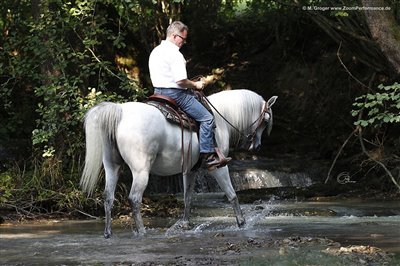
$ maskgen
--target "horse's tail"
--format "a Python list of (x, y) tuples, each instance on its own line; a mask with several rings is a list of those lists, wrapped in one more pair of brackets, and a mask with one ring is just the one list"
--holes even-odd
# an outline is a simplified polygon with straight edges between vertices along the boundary
[(95, 106), (88, 111), (85, 116), (85, 120), (84, 124), (86, 137), (86, 151), (85, 164), (80, 183), (82, 190), (91, 195), (99, 179), (101, 168), (103, 155), (105, 148), (116, 143), (116, 130), (122, 116), (122, 107), (118, 104), (108, 102), (104, 102)]

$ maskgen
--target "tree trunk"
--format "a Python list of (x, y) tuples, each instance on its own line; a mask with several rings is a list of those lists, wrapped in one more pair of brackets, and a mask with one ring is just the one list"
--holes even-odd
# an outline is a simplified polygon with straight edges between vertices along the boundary
[[(373, 38), (377, 43), (389, 62), (391, 63), (396, 73), (400, 75), (400, 27), (397, 23), (391, 10), (375, 10), (372, 8), (370, 9), (365, 9), (366, 20), (368, 24), (371, 34)], [(373, 7), (388, 7), (384, 0), (361, 0), (363, 6), (368, 8)]]

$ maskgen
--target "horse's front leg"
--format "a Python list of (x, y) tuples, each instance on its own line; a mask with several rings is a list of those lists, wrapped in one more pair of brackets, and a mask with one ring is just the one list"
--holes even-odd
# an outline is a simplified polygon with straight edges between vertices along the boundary
[(230, 202), (232, 205), (236, 218), (237, 223), (240, 228), (244, 226), (245, 224), (246, 223), (241, 210), (237, 196), (235, 196)]
[(195, 183), (195, 175), (194, 173), (191, 173), (187, 174), (183, 174), (184, 195), (184, 212), (183, 217), (180, 223), (180, 227), (183, 229), (190, 229), (190, 219), (191, 199)]
[(217, 181), (222, 190), (224, 191), (230, 203), (232, 204), (233, 208), (236, 218), (237, 223), (239, 227), (243, 227), (245, 224), (245, 220), (242, 213), (236, 193), (234, 189), (233, 188), (229, 174), (229, 171), (227, 166), (211, 171), (210, 173)]

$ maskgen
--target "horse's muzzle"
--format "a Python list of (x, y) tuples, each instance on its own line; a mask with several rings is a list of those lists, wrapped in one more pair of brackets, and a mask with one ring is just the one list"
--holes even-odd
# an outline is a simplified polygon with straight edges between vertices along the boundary
[(261, 147), (261, 143), (256, 143), (256, 145), (253, 141), (253, 144), (252, 142), (248, 149), (250, 151), (259, 151)]

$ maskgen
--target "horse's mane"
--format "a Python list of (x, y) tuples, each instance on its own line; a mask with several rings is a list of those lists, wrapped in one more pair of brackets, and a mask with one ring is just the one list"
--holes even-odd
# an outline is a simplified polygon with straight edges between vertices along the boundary
[[(218, 111), (227, 120), (243, 133), (248, 133), (249, 127), (260, 115), (262, 107), (264, 101), (262, 97), (253, 91), (241, 89), (243, 90), (232, 90), (219, 92), (208, 97), (209, 100)], [(239, 132), (228, 125), (227, 128), (230, 133), (231, 141), (235, 142), (239, 140), (240, 136)], [(213, 110), (215, 117), (217, 126), (226, 123), (220, 115)]]

